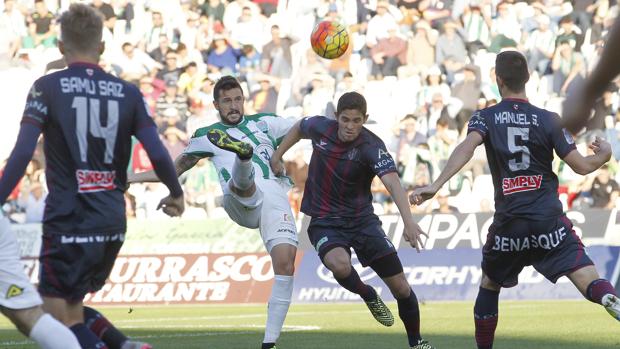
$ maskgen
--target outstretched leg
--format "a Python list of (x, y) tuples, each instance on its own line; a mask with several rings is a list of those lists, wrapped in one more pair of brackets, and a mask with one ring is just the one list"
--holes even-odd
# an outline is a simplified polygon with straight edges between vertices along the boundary
[(602, 305), (611, 316), (620, 322), (620, 299), (619, 299), (616, 291), (609, 281), (605, 279), (601, 279), (593, 264), (576, 270), (567, 276), (582, 294), (584, 295), (584, 297), (592, 302)]
[(501, 287), (499, 285), (492, 281), (483, 273), (481, 284), (474, 308), (475, 336), (478, 349), (490, 349), (493, 347), (494, 335), (498, 321), (498, 305), (499, 295)]

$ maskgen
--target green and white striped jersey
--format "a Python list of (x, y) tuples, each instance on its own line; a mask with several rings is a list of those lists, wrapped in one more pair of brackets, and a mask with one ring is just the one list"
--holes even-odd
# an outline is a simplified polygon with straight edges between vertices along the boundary
[(254, 154), (252, 159), (255, 170), (255, 174), (258, 184), (260, 179), (280, 179), (273, 174), (269, 164), (271, 156), (284, 137), (297, 120), (293, 118), (285, 118), (272, 114), (258, 114), (254, 115), (245, 115), (238, 125), (227, 125), (220, 122), (196, 130), (183, 154), (189, 154), (201, 157), (210, 157), (218, 173), (220, 184), (224, 187), (230, 178), (236, 154), (232, 152), (220, 149), (211, 143), (206, 136), (208, 131), (212, 129), (219, 129), (225, 131), (231, 136), (239, 140), (254, 145)]

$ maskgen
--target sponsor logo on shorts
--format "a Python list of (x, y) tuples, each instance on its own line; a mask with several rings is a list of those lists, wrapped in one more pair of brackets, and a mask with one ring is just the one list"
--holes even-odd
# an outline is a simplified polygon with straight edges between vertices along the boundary
[(542, 175), (532, 175), (530, 176), (520, 176), (509, 178), (503, 178), (502, 183), (503, 194), (508, 195), (519, 192), (535, 190), (539, 189), (541, 187), (542, 179)]
[(494, 236), (495, 243), (492, 249), (497, 251), (506, 252), (515, 252), (539, 248), (547, 250), (550, 250), (556, 247), (564, 240), (567, 235), (565, 227), (562, 227), (550, 233), (537, 235), (531, 235), (527, 237), (519, 238), (514, 238), (498, 236)]
[(114, 183), (115, 177), (115, 171), (100, 171), (86, 170), (80, 169), (76, 171), (76, 177), (78, 184), (78, 193), (89, 193), (103, 191), (113, 190), (116, 188)]
[(5, 298), (8, 299), (14, 297), (19, 296), (24, 293), (23, 292), (24, 289), (17, 286), (13, 284), (14, 285), (10, 285), (7, 291), (6, 296)]
[(316, 247), (315, 247), (318, 252), (320, 248), (325, 242), (329, 241), (328, 240), (328, 237), (324, 237), (322, 238), (317, 242)]
[(71, 236), (61, 235), (61, 244), (70, 244), (97, 243), (108, 242), (121, 241), (125, 241), (125, 233), (116, 233), (118, 234), (106, 235), (101, 235), (79, 236)]

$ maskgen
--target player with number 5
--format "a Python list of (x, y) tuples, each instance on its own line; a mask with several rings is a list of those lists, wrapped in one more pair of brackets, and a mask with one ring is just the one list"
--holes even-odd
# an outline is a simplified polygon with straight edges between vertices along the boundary
[(584, 157), (578, 152), (570, 133), (560, 127), (560, 119), (557, 114), (534, 106), (528, 102), (525, 93), (525, 85), (529, 78), (526, 58), (518, 51), (504, 51), (496, 57), (496, 79), (503, 100), (498, 104), (475, 112), (469, 121), (468, 134), (464, 141), (453, 151), (445, 167), (435, 182), (428, 186), (414, 190), (410, 195), (410, 203), (418, 204), (433, 197), (442, 186), (470, 160), (476, 147), (484, 143), (495, 189), (495, 214), (483, 251), (481, 284), (474, 308), (476, 341), (479, 348), (491, 348), (498, 319), (498, 298), (501, 287), (514, 287), (518, 282), (518, 275), (525, 266), (530, 265), (554, 283), (562, 276), (567, 276), (582, 294), (590, 301), (603, 305), (614, 318), (620, 320), (620, 302), (612, 285), (606, 280), (600, 278), (579, 237), (575, 234), (572, 224), (563, 212), (563, 208), (558, 196), (558, 180), (552, 169), (553, 151), (576, 172), (583, 175), (594, 172), (611, 158), (610, 144), (598, 137), (590, 146), (594, 154)]
[(155, 124), (148, 112), (140, 92), (136, 87), (105, 72), (97, 65), (104, 48), (102, 40), (102, 19), (97, 11), (84, 4), (73, 4), (60, 16), (61, 34), (59, 48), (68, 65), (67, 69), (42, 77), (35, 81), (28, 95), (19, 135), (0, 182), (0, 204), (4, 203), (8, 195), (22, 176), (32, 156), (40, 134), (44, 135), (44, 150), (46, 161), (46, 178), (49, 191), (44, 212), (42, 246), (40, 255), (39, 292), (43, 296), (44, 308), (73, 331), (82, 348), (137, 349), (151, 348), (147, 344), (131, 341), (111, 326), (109, 322), (93, 309), (83, 307), (82, 300), (87, 293), (98, 291), (105, 283), (125, 238), (126, 220), (124, 192), (127, 188), (126, 171), (129, 159), (133, 134), (141, 141), (158, 175), (171, 192), (160, 204), (168, 215), (177, 216), (183, 212), (184, 204), (182, 189), (178, 181), (173, 163), (158, 137)]

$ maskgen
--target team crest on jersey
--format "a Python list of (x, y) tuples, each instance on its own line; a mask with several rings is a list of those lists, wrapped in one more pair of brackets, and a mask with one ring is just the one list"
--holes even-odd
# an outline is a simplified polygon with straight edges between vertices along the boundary
[(94, 72), (93, 69), (89, 68), (87, 68), (86, 71), (87, 75), (92, 76), (93, 76)]
[(7, 299), (18, 296), (22, 294), (24, 289), (13, 284), (11, 285), (10, 285), (7, 291), (5, 298)]
[(352, 148), (347, 154), (347, 158), (350, 160), (356, 160), (358, 158), (359, 152), (358, 148)]

